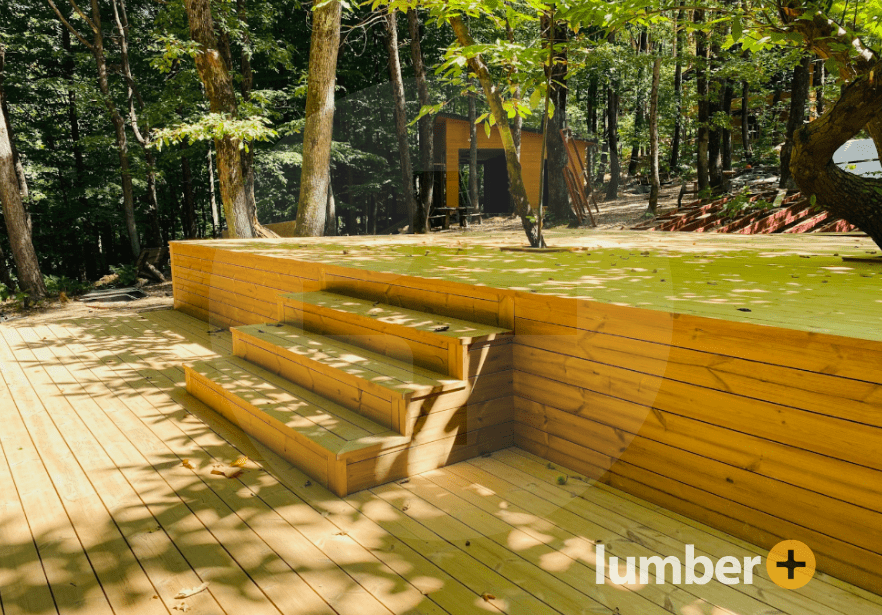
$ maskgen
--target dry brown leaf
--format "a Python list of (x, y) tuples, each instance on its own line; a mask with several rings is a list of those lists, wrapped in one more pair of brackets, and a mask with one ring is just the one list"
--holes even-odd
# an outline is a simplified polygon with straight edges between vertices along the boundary
[(203, 582), (202, 584), (196, 587), (187, 589), (183, 589), (174, 596), (174, 599), (184, 599), (188, 598), (205, 590), (209, 586), (209, 582)]
[(196, 469), (191, 463), (189, 459), (184, 459), (182, 462), (182, 466), (189, 469), (194, 470)]
[(241, 456), (229, 465), (232, 467), (244, 468), (247, 463), (248, 463), (249, 459), (247, 456)]
[(226, 467), (219, 465), (214, 465), (211, 471), (211, 474), (216, 475), (223, 476), (229, 479), (235, 478), (243, 473), (243, 469), (240, 467)]
[(496, 599), (496, 596), (492, 594), (488, 593), (484, 593), (483, 595), (482, 593), (482, 597), (485, 601), (489, 602)]

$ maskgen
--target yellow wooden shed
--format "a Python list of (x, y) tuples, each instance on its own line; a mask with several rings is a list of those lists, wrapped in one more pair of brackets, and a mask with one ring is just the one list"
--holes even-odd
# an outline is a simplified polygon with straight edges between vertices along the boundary
[[(445, 187), (436, 201), (436, 206), (460, 207), (460, 168), (468, 164), (470, 143), (468, 118), (451, 114), (440, 114), (435, 117), (434, 131), (435, 170), (444, 175), (441, 184)], [(508, 180), (504, 153), (498, 127), (493, 126), (488, 136), (483, 126), (479, 126), (477, 131), (478, 164), (484, 167), (483, 193), (480, 198), (483, 205), (483, 212), (487, 214), (507, 214), (513, 211), (508, 188)], [(542, 133), (538, 130), (524, 127), (521, 136), (521, 163), (523, 171), (523, 178), (531, 204), (538, 204), (540, 185), (540, 160), (542, 148)], [(585, 160), (587, 141), (574, 139), (579, 155)]]

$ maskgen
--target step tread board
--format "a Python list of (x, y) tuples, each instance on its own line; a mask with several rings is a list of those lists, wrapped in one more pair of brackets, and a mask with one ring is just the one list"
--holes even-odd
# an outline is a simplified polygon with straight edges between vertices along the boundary
[(228, 394), (242, 400), (290, 429), (303, 435), (335, 453), (351, 449), (354, 442), (358, 448), (376, 443), (374, 436), (384, 437), (391, 432), (386, 428), (329, 400), (323, 398), (266, 370), (239, 358), (229, 357), (190, 364), (186, 367), (214, 383)]
[(328, 311), (343, 313), (373, 320), (386, 325), (411, 329), (414, 334), (424, 339), (439, 337), (457, 340), (463, 345), (496, 339), (497, 337), (512, 335), (512, 330), (409, 309), (373, 301), (325, 291), (314, 291), (303, 293), (289, 293), (280, 295), (282, 298), (300, 303), (304, 306), (313, 306)]
[(355, 378), (365, 380), (403, 396), (414, 396), (458, 390), (467, 387), (467, 381), (454, 379), (398, 360), (323, 336), (306, 332), (292, 325), (282, 324), (261, 324), (236, 327), (235, 331), (261, 340), (289, 353), (301, 356)]

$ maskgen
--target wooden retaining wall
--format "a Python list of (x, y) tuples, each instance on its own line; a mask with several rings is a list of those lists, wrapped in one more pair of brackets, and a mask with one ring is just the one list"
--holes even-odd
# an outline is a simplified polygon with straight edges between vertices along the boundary
[(328, 289), (515, 330), (513, 391), (515, 443), (555, 464), (578, 471), (665, 508), (767, 548), (784, 539), (799, 539), (814, 549), (820, 570), (877, 593), (882, 581), (882, 343), (484, 287), (227, 251), (191, 243), (172, 243), (175, 308), (224, 327), (276, 319), (278, 293)]

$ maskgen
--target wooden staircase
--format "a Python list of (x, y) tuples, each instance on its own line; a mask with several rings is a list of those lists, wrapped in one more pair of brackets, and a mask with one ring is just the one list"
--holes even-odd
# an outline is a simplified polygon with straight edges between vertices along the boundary
[(512, 444), (512, 331), (325, 291), (279, 295), (279, 322), (232, 327), (233, 357), (185, 365), (187, 391), (300, 468), (316, 481), (340, 496), (506, 447)]

